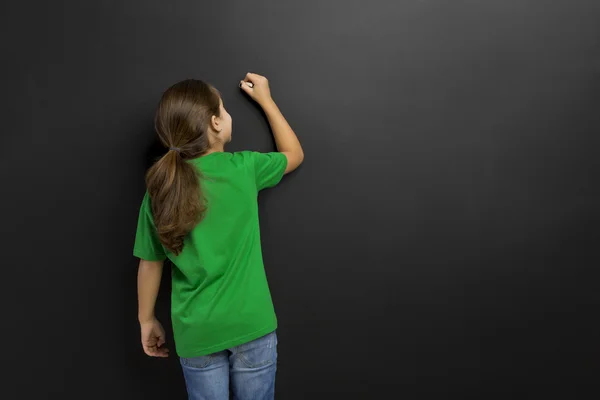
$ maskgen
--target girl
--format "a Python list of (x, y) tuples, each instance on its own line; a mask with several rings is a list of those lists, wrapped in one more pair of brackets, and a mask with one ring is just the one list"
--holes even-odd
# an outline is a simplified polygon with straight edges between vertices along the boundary
[(246, 400), (273, 399), (277, 355), (276, 318), (265, 274), (261, 250), (257, 201), (258, 191), (277, 185), (283, 175), (295, 170), (303, 161), (303, 150), (295, 134), (271, 97), (268, 81), (264, 76), (248, 73), (240, 83), (240, 88), (263, 108), (272, 129), (278, 152), (262, 153), (247, 151), (229, 153), (224, 151), (224, 145), (231, 141), (232, 119), (224, 107), (220, 94), (214, 87), (200, 80), (185, 80), (170, 87), (162, 96), (155, 118), (155, 127), (161, 141), (169, 150), (148, 170), (146, 178), (147, 191), (141, 204), (133, 254), (140, 259), (138, 278), (139, 317), (143, 350), (148, 356), (167, 357), (169, 352), (165, 345), (165, 332), (153, 312), (160, 283), (164, 259), (169, 258), (172, 263), (172, 323), (176, 348), (183, 370), (190, 399), (229, 399), (230, 387), (234, 399)]

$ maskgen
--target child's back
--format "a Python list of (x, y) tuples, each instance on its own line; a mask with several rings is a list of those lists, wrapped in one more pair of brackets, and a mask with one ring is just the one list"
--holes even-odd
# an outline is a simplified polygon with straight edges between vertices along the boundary
[(199, 169), (201, 176), (201, 185), (206, 207), (203, 219), (185, 238), (183, 248), (179, 256), (165, 251), (151, 228), (152, 220), (149, 195), (145, 195), (140, 212), (140, 221), (146, 223), (139, 223), (134, 254), (138, 257), (148, 260), (162, 260), (167, 256), (173, 262), (172, 283), (172, 317), (177, 353), (183, 357), (193, 357), (211, 353), (213, 349), (233, 347), (268, 333), (276, 329), (277, 323), (264, 270), (261, 248), (257, 201), (258, 192), (262, 189), (276, 185), (282, 178), (287, 165), (287, 158), (281, 153), (262, 153), (245, 151), (236, 153), (218, 152), (187, 161)]

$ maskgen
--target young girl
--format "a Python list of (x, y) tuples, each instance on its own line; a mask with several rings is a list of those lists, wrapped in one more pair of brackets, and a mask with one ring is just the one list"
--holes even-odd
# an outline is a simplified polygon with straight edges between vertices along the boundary
[(268, 81), (262, 76), (249, 72), (239, 86), (264, 109), (273, 132), (278, 152), (262, 153), (247, 151), (229, 153), (224, 151), (224, 145), (231, 141), (232, 119), (224, 107), (220, 94), (214, 87), (200, 80), (185, 80), (170, 87), (162, 96), (155, 118), (155, 127), (161, 141), (169, 150), (149, 170), (146, 177), (147, 191), (141, 204), (133, 254), (140, 259), (138, 279), (139, 317), (142, 345), (147, 356), (168, 357), (163, 327), (154, 315), (154, 307), (160, 283), (164, 259), (169, 258), (172, 263), (172, 320), (176, 350), (182, 366), (190, 399), (229, 399), (230, 386), (234, 399), (249, 400), (273, 399), (277, 355), (276, 318), (265, 274), (261, 250), (257, 200), (258, 191), (276, 185), (284, 175), (296, 169), (303, 161), (303, 150), (295, 134), (271, 97)]

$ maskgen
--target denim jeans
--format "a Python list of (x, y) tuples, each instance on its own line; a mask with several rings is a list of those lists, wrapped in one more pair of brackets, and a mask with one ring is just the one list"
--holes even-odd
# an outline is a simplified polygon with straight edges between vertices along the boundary
[(192, 358), (179, 358), (182, 366), (189, 398), (191, 400), (229, 400), (230, 390), (234, 400), (274, 400), (274, 391), (277, 356), (277, 337), (274, 331), (262, 337), (232, 348), (211, 354)]

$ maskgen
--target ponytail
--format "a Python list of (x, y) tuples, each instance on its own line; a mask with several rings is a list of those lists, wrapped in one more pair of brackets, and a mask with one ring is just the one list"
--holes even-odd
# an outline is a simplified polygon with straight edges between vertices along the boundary
[(189, 79), (176, 83), (164, 92), (155, 115), (155, 129), (162, 144), (170, 150), (150, 168), (146, 175), (146, 186), (150, 198), (152, 214), (158, 237), (164, 248), (176, 255), (182, 252), (185, 237), (201, 220), (206, 209), (200, 183), (201, 173), (196, 167), (187, 161), (205, 155), (211, 147), (207, 132), (212, 115), (220, 116), (220, 93), (212, 86), (200, 80)]
[(183, 158), (178, 148), (172, 148), (149, 169), (146, 175), (146, 183), (151, 202), (151, 206), (154, 222), (159, 240), (165, 248), (177, 256), (182, 251), (185, 237), (201, 219), (205, 210), (200, 189), (199, 173), (197, 169)]

